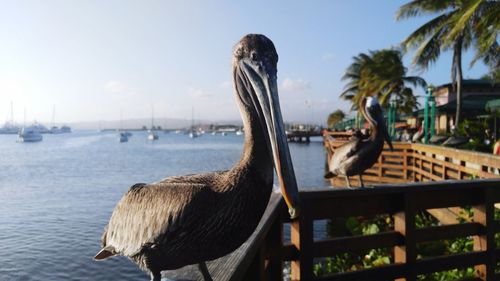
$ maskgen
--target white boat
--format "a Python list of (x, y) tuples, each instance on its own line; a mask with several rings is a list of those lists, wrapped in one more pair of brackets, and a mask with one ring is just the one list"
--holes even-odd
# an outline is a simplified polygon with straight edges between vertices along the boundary
[(195, 138), (199, 137), (198, 131), (197, 133), (195, 130), (191, 130), (189, 133), (189, 137), (191, 138)]
[(154, 121), (154, 107), (152, 104), (152, 113), (151, 124), (151, 128), (152, 129), (148, 130), (148, 134), (147, 139), (150, 141), (154, 141), (159, 139), (159, 136), (155, 130)]
[(21, 142), (37, 142), (42, 141), (43, 138), (39, 131), (37, 127), (33, 126), (29, 126), (31, 127), (23, 127), (19, 133), (19, 137), (18, 141)]
[(223, 131), (221, 134), (222, 136), (226, 136), (227, 134), (227, 133)]
[(243, 135), (243, 131), (240, 129), (241, 130), (236, 131), (236, 135)]
[(71, 127), (64, 125), (60, 128), (60, 131), (63, 133), (71, 133)]
[(119, 132), (118, 137), (118, 139), (120, 143), (127, 142), (128, 142), (128, 134), (125, 132)]
[(18, 134), (20, 130), (21, 129), (12, 123), (8, 123), (8, 122), (1, 128), (0, 129), (0, 134)]
[(13, 107), (13, 103), (11, 100), (11, 116), (10, 121), (7, 121), (1, 129), (0, 127), (0, 134), (17, 134), (20, 132), (20, 128), (19, 127), (15, 125), (14, 118)]
[(150, 130), (148, 130), (148, 138), (147, 136), (148, 140), (152, 141), (157, 140), (158, 140), (159, 137), (156, 131)]

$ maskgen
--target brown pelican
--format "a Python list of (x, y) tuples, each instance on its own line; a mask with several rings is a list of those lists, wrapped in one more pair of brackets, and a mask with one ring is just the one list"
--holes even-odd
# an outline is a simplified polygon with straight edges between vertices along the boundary
[(102, 237), (102, 249), (94, 258), (98, 260), (115, 255), (123, 255), (128, 257), (144, 270), (150, 273), (152, 280), (160, 281), (162, 270), (174, 269), (191, 264), (198, 264), (205, 279), (211, 279), (204, 261), (216, 259), (231, 252), (241, 245), (252, 233), (261, 219), (271, 194), (273, 182), (273, 165), (276, 171), (283, 196), (292, 218), (298, 217), (298, 191), (279, 105), (277, 89), (277, 66), (278, 56), (272, 41), (262, 35), (249, 34), (242, 38), (234, 48), (233, 55), (233, 79), (237, 102), (243, 119), (245, 135), (244, 148), (241, 158), (235, 166), (227, 171), (173, 177), (169, 177), (153, 184), (137, 184), (132, 186), (116, 206)]
[(329, 171), (325, 174), (325, 178), (329, 178), (340, 175), (345, 176), (348, 188), (351, 188), (349, 176), (359, 175), (360, 185), (364, 187), (362, 175), (365, 170), (373, 166), (383, 149), (385, 138), (391, 150), (393, 149), (391, 141), (385, 123), (383, 112), (376, 98), (372, 97), (367, 97), (362, 100), (360, 107), (361, 112), (370, 125), (372, 131), (369, 138), (357, 137), (353, 140), (346, 143), (336, 149), (329, 163)]

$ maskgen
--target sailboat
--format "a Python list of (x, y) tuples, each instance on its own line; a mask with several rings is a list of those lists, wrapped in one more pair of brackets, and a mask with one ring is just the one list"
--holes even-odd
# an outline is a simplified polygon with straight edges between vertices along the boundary
[(0, 134), (17, 134), (20, 132), (20, 128), (19, 127), (15, 125), (14, 118), (13, 107), (13, 103), (11, 100), (11, 116), (10, 121), (6, 121), (6, 122), (2, 128), (0, 128)]
[(123, 130), (122, 117), (122, 113), (120, 110), (120, 129), (118, 131), (118, 141), (121, 143), (128, 142), (128, 136), (129, 138), (128, 132), (121, 131)]
[(148, 130), (148, 140), (153, 141), (160, 139), (156, 131), (154, 131), (154, 108), (152, 105), (152, 115), (151, 128), (152, 129)]
[(200, 135), (194, 128), (194, 108), (192, 108), (192, 113), (191, 124), (191, 128), (189, 133), (189, 137), (192, 138), (196, 138), (200, 136)]

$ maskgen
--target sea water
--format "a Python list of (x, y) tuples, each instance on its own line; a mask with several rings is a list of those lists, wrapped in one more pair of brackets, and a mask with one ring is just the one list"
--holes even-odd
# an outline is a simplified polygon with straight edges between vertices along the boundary
[[(92, 257), (99, 251), (101, 235), (116, 203), (133, 184), (154, 182), (168, 176), (229, 169), (239, 160), (242, 149), (243, 137), (232, 134), (225, 136), (207, 134), (193, 140), (186, 135), (171, 133), (160, 133), (157, 141), (148, 141), (146, 132), (134, 132), (127, 143), (119, 143), (117, 134), (112, 132), (77, 131), (70, 134), (44, 135), (43, 141), (36, 143), (16, 143), (17, 135), (0, 135), (0, 281), (57, 280), (149, 280), (147, 275), (125, 257), (114, 257), (97, 263)], [(325, 153), (320, 138), (308, 144), (289, 144), (300, 189), (325, 187), (328, 183), (323, 180)], [(314, 227), (322, 231), (324, 226), (320, 225)]]

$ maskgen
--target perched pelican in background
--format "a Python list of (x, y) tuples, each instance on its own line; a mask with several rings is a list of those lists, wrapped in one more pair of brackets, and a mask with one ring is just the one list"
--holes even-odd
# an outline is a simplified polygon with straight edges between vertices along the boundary
[(385, 139), (392, 152), (393, 148), (392, 143), (387, 130), (382, 109), (378, 103), (377, 99), (373, 97), (367, 97), (363, 99), (359, 108), (364, 117), (369, 122), (371, 129), (371, 135), (366, 139), (360, 136), (344, 144), (336, 149), (329, 163), (329, 171), (325, 174), (325, 178), (329, 178), (340, 175), (345, 176), (348, 188), (350, 186), (349, 176), (359, 175), (360, 185), (364, 187), (362, 176), (363, 172), (371, 167), (377, 160), (383, 149)]
[(277, 174), (283, 197), (288, 207), (291, 218), (298, 217), (298, 191), (280, 110), (277, 89), (277, 66), (278, 56), (272, 41), (263, 35), (249, 34), (242, 38), (233, 50), (233, 79), (236, 96), (244, 124), (245, 134), (244, 147), (241, 158), (237, 164), (228, 171), (171, 177), (152, 184), (135, 184), (117, 204), (102, 237), (102, 248), (94, 259), (99, 260), (115, 255), (123, 255), (128, 257), (144, 270), (150, 273), (152, 280), (161, 281), (161, 270), (175, 269), (191, 264), (198, 264), (205, 280), (211, 280), (205, 262), (226, 255), (239, 247), (253, 233), (265, 210), (272, 191), (274, 167)]

